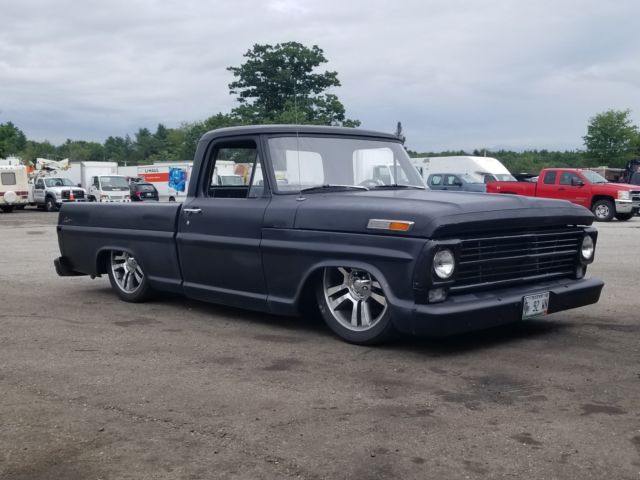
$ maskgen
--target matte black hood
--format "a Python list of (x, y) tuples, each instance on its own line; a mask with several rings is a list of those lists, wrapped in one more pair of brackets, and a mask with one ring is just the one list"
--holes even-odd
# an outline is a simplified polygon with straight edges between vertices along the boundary
[[(367, 229), (368, 220), (373, 218), (412, 221), (416, 223), (409, 232), (401, 234), (416, 237), (433, 238), (509, 229), (569, 225), (591, 225), (594, 218), (590, 210), (563, 200), (553, 200), (511, 195), (462, 192), (450, 192), (414, 190), (371, 191), (308, 194), (299, 204), (295, 220), (295, 228), (314, 230), (353, 232), (373, 232)], [(377, 229), (376, 233), (385, 233)]]

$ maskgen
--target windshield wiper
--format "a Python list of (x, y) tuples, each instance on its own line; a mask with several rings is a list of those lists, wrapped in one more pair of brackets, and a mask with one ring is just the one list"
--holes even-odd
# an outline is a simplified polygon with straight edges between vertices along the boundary
[(331, 191), (338, 191), (359, 190), (366, 191), (370, 190), (367, 187), (355, 185), (324, 184), (326, 185), (319, 185), (302, 189), (301, 188), (300, 193), (308, 193), (318, 191), (322, 191), (326, 192)]
[(390, 185), (380, 185), (372, 187), (372, 189), (380, 190), (401, 189), (414, 189), (425, 190), (425, 187), (411, 185), (401, 184), (392, 184)]

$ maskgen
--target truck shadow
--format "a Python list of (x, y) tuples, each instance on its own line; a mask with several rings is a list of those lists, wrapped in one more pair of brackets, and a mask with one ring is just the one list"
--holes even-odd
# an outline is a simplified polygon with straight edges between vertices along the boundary
[[(578, 325), (571, 322), (557, 319), (546, 319), (544, 320), (530, 320), (473, 332), (443, 337), (429, 337), (400, 334), (392, 341), (384, 345), (373, 347), (391, 351), (396, 350), (409, 351), (433, 356), (454, 355), (475, 350), (490, 348), (503, 344), (508, 344), (548, 337), (563, 337), (566, 341), (566, 334)], [(171, 303), (178, 307), (180, 305), (207, 317), (222, 317), (227, 321), (266, 326), (274, 329), (274, 335), (285, 333), (289, 335), (298, 336), (300, 341), (313, 340), (325, 340), (341, 342), (327, 327), (319, 314), (294, 317), (282, 316), (201, 302), (178, 296), (165, 298), (161, 302)], [(358, 346), (354, 345), (353, 348), (373, 348)]]

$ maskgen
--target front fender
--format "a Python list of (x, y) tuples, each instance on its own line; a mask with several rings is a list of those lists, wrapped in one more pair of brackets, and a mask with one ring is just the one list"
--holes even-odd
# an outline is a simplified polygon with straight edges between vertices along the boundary
[(408, 308), (414, 303), (413, 284), (416, 263), (426, 244), (426, 240), (417, 238), (382, 235), (329, 232), (289, 229), (263, 229), (262, 250), (265, 279), (267, 285), (269, 306), (272, 312), (279, 314), (298, 314), (303, 293), (316, 274), (325, 268), (343, 266), (367, 270), (379, 280), (390, 304)]

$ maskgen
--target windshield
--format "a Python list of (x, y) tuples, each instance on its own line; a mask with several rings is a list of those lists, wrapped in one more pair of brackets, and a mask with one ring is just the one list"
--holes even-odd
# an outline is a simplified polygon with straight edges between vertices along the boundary
[[(495, 181), (506, 182), (517, 182), (516, 178), (511, 175), (512, 174), (492, 174), (491, 176), (495, 178)], [(487, 180), (490, 181), (494, 181), (492, 180)]]
[(129, 189), (128, 183), (125, 177), (119, 176), (101, 176), (100, 179), (101, 186), (103, 190), (118, 189)]
[(460, 175), (462, 179), (465, 183), (484, 183), (483, 180), (482, 176), (478, 174), (474, 174), (466, 173), (461, 175)]
[(608, 182), (605, 178), (598, 174), (592, 171), (588, 170), (582, 170), (581, 172), (589, 181), (591, 183), (595, 184), (608, 183)]
[(268, 142), (277, 185), (275, 190), (280, 193), (296, 193), (303, 189), (325, 185), (340, 186), (360, 186), (372, 189), (400, 185), (424, 188), (423, 182), (411, 163), (402, 145), (396, 142), (380, 140), (331, 137), (288, 136), (270, 138)]
[(66, 178), (46, 178), (48, 179), (44, 179), (44, 180), (46, 187), (60, 187), (69, 186), (73, 187), (74, 185), (72, 181)]

